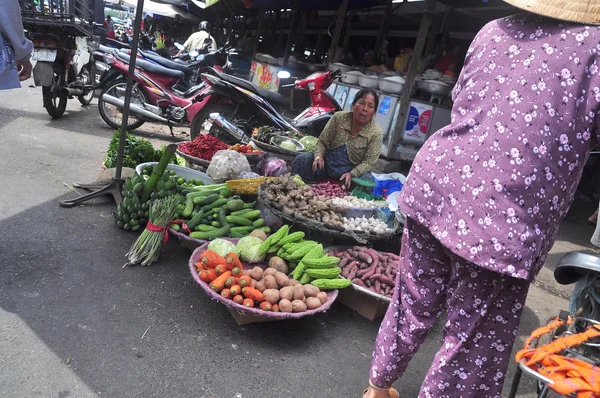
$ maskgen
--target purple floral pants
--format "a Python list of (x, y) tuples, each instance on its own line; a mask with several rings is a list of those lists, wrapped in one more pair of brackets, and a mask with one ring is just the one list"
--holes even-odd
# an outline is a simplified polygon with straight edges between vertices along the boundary
[(514, 278), (479, 267), (451, 253), (423, 226), (411, 219), (407, 218), (402, 243), (401, 258), (393, 298), (380, 327), (371, 363), (370, 376), (372, 382), (381, 387), (391, 386), (404, 372), (412, 356), (419, 348), (429, 330), (445, 309), (448, 314), (443, 333), (443, 343), (433, 362), (421, 387), (419, 397), (445, 398), (490, 397), (500, 397), (520, 319), (529, 287), (529, 281)]

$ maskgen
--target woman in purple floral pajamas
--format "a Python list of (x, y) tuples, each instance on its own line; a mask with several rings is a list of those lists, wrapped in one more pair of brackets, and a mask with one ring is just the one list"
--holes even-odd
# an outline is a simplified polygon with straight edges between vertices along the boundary
[[(451, 124), (432, 135), (417, 155), (399, 201), (400, 207), (407, 216), (395, 292), (378, 334), (369, 374), (370, 386), (364, 397), (374, 398), (398, 395), (390, 386), (401, 376), (429, 330), (443, 311), (447, 311), (443, 343), (422, 385), (419, 397), (500, 397), (511, 352), (530, 283), (543, 265), (554, 240), (560, 223), (568, 211), (590, 150), (597, 144), (596, 127), (599, 121), (600, 101), (600, 27), (574, 24), (527, 13), (493, 21), (481, 30), (469, 48), (464, 66), (453, 94), (454, 103)], [(507, 0), (514, 5), (540, 7), (532, 10), (540, 14), (558, 16), (570, 7), (582, 6), (585, 1), (565, 2), (562, 8), (544, 7), (541, 0)], [(592, 23), (600, 25), (600, 6), (589, 3), (583, 15)]]

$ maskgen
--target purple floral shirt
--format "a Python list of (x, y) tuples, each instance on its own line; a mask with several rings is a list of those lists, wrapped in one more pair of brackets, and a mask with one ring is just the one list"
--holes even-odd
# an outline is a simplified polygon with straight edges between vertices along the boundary
[(566, 24), (530, 14), (521, 14), (491, 22), (480, 31), (467, 52), (465, 64), (453, 93), (454, 101), (451, 124), (432, 135), (417, 155), (399, 201), (401, 209), (409, 216), (428, 227), (437, 239), (454, 253), (482, 267), (523, 279), (533, 279), (543, 264), (552, 245), (560, 223), (568, 211), (590, 151), (597, 145), (596, 128), (600, 106), (600, 76), (599, 71), (600, 27)]

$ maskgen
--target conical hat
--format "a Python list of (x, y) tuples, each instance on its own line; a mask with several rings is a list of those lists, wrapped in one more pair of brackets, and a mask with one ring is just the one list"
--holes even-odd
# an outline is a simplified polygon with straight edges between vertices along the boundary
[(565, 21), (575, 22), (585, 24), (600, 25), (600, 0), (504, 0), (505, 2), (523, 10), (540, 15)]

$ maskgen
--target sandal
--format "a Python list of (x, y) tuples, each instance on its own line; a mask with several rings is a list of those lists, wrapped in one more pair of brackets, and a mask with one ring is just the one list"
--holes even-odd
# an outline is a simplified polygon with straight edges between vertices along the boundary
[[(400, 398), (399, 392), (394, 388), (393, 387), (389, 389), (388, 392), (387, 398)], [(363, 393), (362, 397), (364, 397), (367, 392), (369, 391), (369, 387), (363, 391)]]

